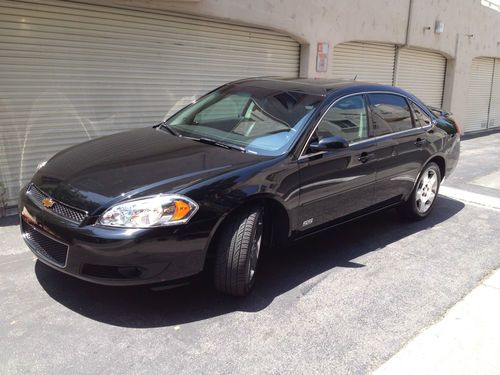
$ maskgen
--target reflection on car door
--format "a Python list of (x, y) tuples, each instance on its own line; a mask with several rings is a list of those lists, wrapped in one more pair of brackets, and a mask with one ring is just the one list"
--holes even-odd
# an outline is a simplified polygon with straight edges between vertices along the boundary
[(299, 172), (301, 184), (298, 228), (304, 230), (317, 226), (366, 208), (372, 204), (373, 186), (375, 179), (375, 171), (372, 165), (375, 145), (368, 139), (369, 135), (367, 109), (363, 95), (354, 95), (342, 99), (330, 108), (319, 124), (310, 141), (317, 141), (325, 137), (336, 135), (342, 136), (350, 143), (350, 147), (319, 153), (306, 152), (299, 160)]
[(397, 201), (411, 192), (419, 171), (426, 158), (426, 153), (422, 151), (427, 140), (426, 130), (414, 121), (407, 99), (401, 95), (377, 93), (367, 95), (374, 129), (374, 134), (377, 138), (377, 148), (374, 155), (377, 160), (377, 170), (374, 194), (374, 203), (376, 204), (393, 200)]

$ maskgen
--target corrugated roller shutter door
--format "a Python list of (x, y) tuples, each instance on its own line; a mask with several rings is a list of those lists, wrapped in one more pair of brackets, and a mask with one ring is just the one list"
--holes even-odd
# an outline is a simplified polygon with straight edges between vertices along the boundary
[(489, 102), (490, 104), (491, 85), (494, 66), (494, 58), (476, 58), (472, 60), (467, 99), (467, 108), (463, 125), (464, 132), (487, 129)]
[(351, 42), (338, 44), (334, 47), (330, 65), (328, 70), (330, 78), (339, 78), (352, 79), (357, 75), (357, 80), (391, 85), (393, 81), (395, 50), (395, 45), (372, 43)]
[(395, 84), (400, 87), (412, 93), (425, 103), (440, 108), (442, 104), (445, 75), (446, 65), (446, 58), (440, 54), (436, 53), (406, 48), (402, 48), (398, 50), (396, 66), (396, 71)]
[(500, 127), (500, 59), (495, 59), (492, 89), (491, 96), (489, 118), (489, 127), (491, 128), (496, 127)]
[(8, 186), (11, 205), (19, 188), (28, 180), (37, 164), (65, 147), (99, 136), (140, 126), (149, 126), (159, 122), (195, 97), (225, 82), (249, 76), (275, 75), (280, 76), (297, 76), (299, 67), (299, 44), (287, 36), (268, 30), (223, 23), (207, 19), (169, 14), (160, 14), (59, 1), (27, 2), (0, 0), (0, 169), (0, 182)]

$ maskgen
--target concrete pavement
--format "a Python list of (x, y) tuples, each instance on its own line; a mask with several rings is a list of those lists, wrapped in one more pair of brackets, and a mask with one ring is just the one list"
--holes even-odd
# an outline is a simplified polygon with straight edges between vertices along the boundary
[[(446, 313), (443, 319), (426, 329), (409, 342), (405, 347), (375, 372), (376, 375), (394, 375), (405, 374), (410, 375), (437, 374), (464, 375), (472, 374), (493, 375), (500, 374), (500, 311), (500, 269), (494, 272), (469, 294)], [(441, 194), (453, 199), (488, 209), (500, 210), (500, 154), (497, 150), (500, 143), (500, 133), (463, 142), (460, 166), (457, 171), (441, 188)], [(496, 241), (498, 250), (500, 250), (498, 235)], [(479, 154), (485, 158), (480, 160)]]
[(214, 292), (208, 279), (187, 287), (155, 293), (145, 288), (111, 288), (92, 285), (61, 274), (36, 261), (21, 241), (16, 224), (2, 221), (0, 232), (0, 373), (37, 373), (64, 374), (69, 372), (86, 374), (161, 373), (183, 374), (222, 373), (259, 374), (263, 373), (364, 374), (379, 368), (426, 328), (441, 320), (449, 310), (500, 265), (499, 237), (500, 211), (484, 202), (489, 197), (499, 197), (495, 182), (500, 156), (500, 134), (463, 141), (463, 157), (456, 172), (445, 184), (453, 189), (476, 194), (472, 200), (463, 195), (452, 198), (441, 196), (433, 212), (426, 220), (415, 223), (401, 222), (392, 209), (328, 231), (300, 242), (283, 252), (267, 255), (253, 294), (245, 299), (226, 298)]
[(493, 375), (500, 374), (500, 270), (497, 270), (448, 312), (442, 320), (427, 329), (412, 340), (398, 353), (376, 371), (373, 375), (419, 375), (434, 374), (467, 375), (472, 374)]

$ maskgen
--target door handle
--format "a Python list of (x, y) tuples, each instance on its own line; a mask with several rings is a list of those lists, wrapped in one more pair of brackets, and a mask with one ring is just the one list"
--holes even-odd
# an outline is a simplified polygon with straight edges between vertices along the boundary
[(427, 143), (427, 140), (419, 137), (419, 139), (418, 137), (414, 143), (417, 147), (421, 147)]
[(362, 162), (360, 163), (365, 163), (374, 158), (374, 154), (372, 153), (363, 152), (358, 158), (358, 161)]

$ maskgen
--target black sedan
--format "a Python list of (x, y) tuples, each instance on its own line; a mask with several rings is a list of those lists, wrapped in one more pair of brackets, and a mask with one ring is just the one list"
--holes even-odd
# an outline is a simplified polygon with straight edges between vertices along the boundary
[(213, 273), (216, 288), (224, 293), (241, 296), (249, 293), (255, 280), (262, 249), (274, 247), (383, 208), (395, 206), (408, 218), (421, 219), (429, 215), (435, 203), (440, 184), (455, 168), (459, 157), (460, 130), (449, 114), (426, 106), (418, 98), (399, 88), (351, 81), (292, 79), (249, 79), (227, 84), (205, 95), (159, 125), (99, 138), (64, 150), (41, 165), (29, 184), (22, 189), (19, 202), (22, 234), (27, 244), (41, 261), (58, 270), (95, 283), (114, 285), (152, 284), (188, 278), (209, 267)]

